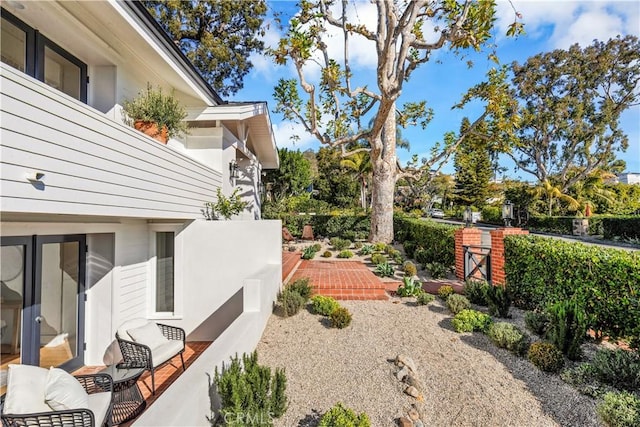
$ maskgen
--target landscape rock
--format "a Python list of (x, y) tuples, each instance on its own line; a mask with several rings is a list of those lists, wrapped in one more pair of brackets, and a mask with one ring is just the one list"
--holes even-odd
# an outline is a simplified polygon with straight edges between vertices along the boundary
[(415, 387), (420, 389), (421, 388), (419, 383), (416, 377), (410, 373), (404, 377), (402, 381), (408, 385), (411, 386)]
[(404, 392), (410, 396), (420, 400), (422, 400), (422, 395), (420, 391), (416, 388), (412, 386), (407, 386), (409, 387), (405, 388)]
[(415, 373), (417, 372), (415, 364), (413, 360), (409, 357), (402, 355), (398, 355), (395, 362), (397, 366), (402, 367), (406, 366), (409, 370)]
[(406, 366), (396, 373), (396, 377), (399, 381), (403, 381), (409, 374), (409, 371), (407, 367)]
[(416, 409), (412, 407), (409, 411), (408, 414), (409, 418), (413, 421), (415, 422), (415, 421), (419, 420), (420, 416), (420, 415)]
[(409, 418), (405, 417), (401, 417), (398, 421), (398, 425), (401, 427), (413, 427), (413, 423)]
[(414, 422), (413, 427), (424, 427), (424, 423), (419, 419), (415, 421)]

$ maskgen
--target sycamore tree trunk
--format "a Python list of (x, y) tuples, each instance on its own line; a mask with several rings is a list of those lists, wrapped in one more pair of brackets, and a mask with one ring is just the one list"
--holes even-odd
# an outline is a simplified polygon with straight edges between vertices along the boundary
[(371, 229), (369, 241), (391, 243), (394, 237), (393, 224), (393, 213), (396, 171), (396, 129), (395, 102), (387, 114), (383, 130), (376, 135), (373, 135), (371, 141), (372, 183), (372, 196)]

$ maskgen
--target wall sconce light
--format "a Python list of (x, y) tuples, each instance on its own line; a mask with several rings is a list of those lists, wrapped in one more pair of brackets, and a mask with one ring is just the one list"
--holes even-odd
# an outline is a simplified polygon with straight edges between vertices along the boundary
[(32, 171), (25, 174), (25, 178), (29, 181), (32, 182), (36, 182), (40, 181), (44, 178), (45, 174), (43, 172), (37, 171)]
[(505, 222), (505, 227), (510, 227), (511, 220), (513, 220), (513, 203), (508, 200), (506, 200), (503, 205), (502, 208), (502, 217)]
[(237, 163), (235, 159), (233, 159), (229, 164), (229, 166), (230, 178), (234, 179), (238, 179), (239, 177), (239, 168)]
[(465, 223), (465, 227), (470, 227), (470, 226), (472, 223), (472, 211), (470, 206), (468, 206), (463, 213), (463, 219)]

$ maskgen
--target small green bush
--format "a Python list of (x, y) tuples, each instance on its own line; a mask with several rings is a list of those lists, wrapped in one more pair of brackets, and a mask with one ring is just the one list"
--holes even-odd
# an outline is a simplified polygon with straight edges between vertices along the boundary
[(516, 354), (525, 354), (529, 345), (529, 341), (527, 337), (519, 328), (512, 324), (505, 322), (498, 322), (493, 324), (489, 327), (487, 335), (495, 345), (501, 348), (504, 348)]
[(359, 253), (361, 255), (369, 255), (373, 253), (374, 251), (374, 249), (372, 245), (366, 244), (360, 248)]
[(447, 285), (443, 285), (442, 287), (441, 285), (437, 292), (439, 297), (444, 300), (446, 301), (450, 295), (454, 294), (455, 292), (453, 288), (451, 286)]
[(351, 241), (346, 239), (332, 238), (331, 243), (334, 249), (338, 251), (341, 251), (346, 249), (350, 247), (352, 243)]
[(405, 260), (400, 251), (395, 251), (392, 256), (393, 260), (396, 264), (401, 265), (403, 264)]
[(285, 287), (280, 293), (278, 297), (278, 301), (282, 307), (282, 313), (284, 317), (289, 317), (297, 314), (304, 305), (306, 303), (306, 299), (295, 290), (288, 287)]
[(547, 339), (554, 344), (571, 360), (576, 360), (580, 358), (581, 354), (581, 345), (586, 337), (587, 325), (586, 315), (578, 302), (573, 300), (562, 300), (548, 307), (547, 311), (549, 314), (549, 326), (546, 335)]
[(348, 250), (342, 250), (337, 256), (337, 258), (348, 259), (348, 258), (352, 258), (354, 255), (352, 251)]
[(395, 247), (391, 244), (387, 244), (384, 249), (384, 252), (389, 255), (391, 256), (394, 251), (396, 251)]
[(564, 365), (564, 360), (562, 352), (553, 344), (539, 341), (534, 343), (529, 347), (528, 358), (532, 363), (542, 371), (555, 373), (561, 370)]
[(640, 354), (636, 351), (629, 351), (621, 349), (610, 350), (608, 349), (600, 349), (596, 354), (591, 362), (596, 378), (602, 382), (620, 389), (631, 391), (640, 391)]
[(320, 315), (327, 316), (331, 315), (334, 311), (340, 307), (340, 304), (334, 298), (326, 296), (320, 295), (314, 295), (311, 299), (313, 309), (315, 313)]
[(456, 332), (475, 332), (473, 331), (485, 332), (492, 322), (491, 318), (488, 315), (475, 310), (467, 309), (456, 314), (452, 321), (452, 324)]
[(416, 265), (412, 262), (410, 261), (406, 261), (403, 265), (403, 271), (406, 276), (412, 277), (417, 275), (417, 269)]
[(406, 275), (403, 279), (403, 283), (400, 285), (396, 291), (396, 295), (403, 297), (416, 296), (423, 293), (422, 287), (422, 283), (414, 278)]
[(525, 313), (524, 318), (526, 327), (532, 332), (539, 336), (543, 336), (545, 335), (549, 325), (549, 318), (547, 314), (543, 312), (533, 311), (529, 311)]
[(416, 296), (416, 301), (418, 305), (426, 305), (435, 300), (435, 296), (426, 292), (422, 292)]
[(315, 252), (319, 252), (322, 248), (322, 245), (320, 243), (316, 243), (311, 246)]
[(433, 279), (445, 278), (449, 269), (446, 265), (438, 262), (431, 262), (424, 265), (426, 270), (428, 271)]
[(326, 258), (330, 258), (332, 256), (332, 252), (327, 250), (323, 252), (322, 257)]
[(371, 256), (371, 259), (372, 263), (376, 265), (383, 264), (388, 262), (387, 258), (383, 254), (379, 254), (375, 253)]
[(374, 243), (373, 248), (374, 246), (374, 251), (379, 252), (384, 252), (387, 246), (388, 245), (383, 242), (376, 242), (378, 243)]
[(446, 303), (449, 310), (455, 315), (462, 311), (470, 308), (470, 304), (469, 300), (465, 297), (461, 295), (456, 294), (452, 294), (447, 298)]
[(222, 404), (217, 418), (224, 420), (226, 426), (240, 427), (250, 425), (245, 420), (269, 420), (281, 417), (287, 408), (286, 387), (286, 376), (284, 370), (277, 368), (272, 376), (270, 367), (258, 365), (257, 351), (250, 354), (243, 354), (241, 361), (237, 356), (231, 359), (231, 363), (223, 365), (221, 373), (216, 366), (214, 373), (214, 381)]
[(604, 399), (597, 406), (596, 411), (604, 423), (610, 427), (636, 427), (640, 425), (640, 397), (628, 392), (610, 392), (605, 394)]
[(316, 253), (317, 252), (313, 246), (309, 246), (304, 248), (302, 253), (301, 258), (305, 260), (309, 260), (314, 258)]
[(486, 290), (490, 285), (486, 281), (482, 281), (471, 279), (466, 279), (464, 286), (464, 293), (471, 303), (485, 306), (487, 305), (486, 296)]
[(376, 265), (376, 267), (374, 271), (375, 274), (381, 277), (393, 277), (395, 272), (395, 270), (393, 266), (387, 262), (383, 263), (381, 263)]
[(613, 388), (602, 383), (596, 379), (596, 373), (591, 363), (583, 363), (573, 368), (566, 369), (561, 372), (560, 376), (562, 380), (571, 385), (581, 393), (588, 396), (596, 398), (601, 396), (608, 391), (614, 391)]
[(362, 242), (355, 242), (354, 245), (354, 249), (360, 250), (359, 249), (363, 248), (363, 246), (364, 246)]
[(370, 427), (371, 425), (370, 421), (366, 413), (362, 413), (358, 415), (351, 409), (344, 406), (340, 403), (338, 403), (321, 417), (318, 427)]
[(339, 329), (342, 329), (346, 327), (351, 323), (352, 317), (351, 313), (347, 309), (343, 307), (339, 307), (332, 312), (329, 316), (332, 326)]
[(333, 245), (334, 249), (337, 243), (339, 245), (342, 240), (340, 237), (331, 237), (329, 241), (332, 247)]
[(313, 290), (310, 284), (310, 279), (306, 277), (302, 278), (299, 278), (287, 285), (288, 289), (296, 292), (304, 298), (306, 303), (311, 296), (313, 292)]
[(489, 315), (505, 318), (509, 318), (509, 310), (511, 303), (511, 298), (509, 293), (503, 286), (487, 286), (485, 289), (485, 297), (489, 310)]

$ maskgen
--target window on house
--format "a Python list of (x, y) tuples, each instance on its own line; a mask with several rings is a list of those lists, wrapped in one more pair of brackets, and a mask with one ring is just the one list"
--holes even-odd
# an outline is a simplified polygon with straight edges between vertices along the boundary
[(174, 312), (174, 232), (156, 232), (156, 274), (155, 311), (159, 313)]
[(71, 54), (7, 11), (2, 9), (1, 45), (2, 61), (11, 66), (82, 102), (87, 102), (87, 65)]

